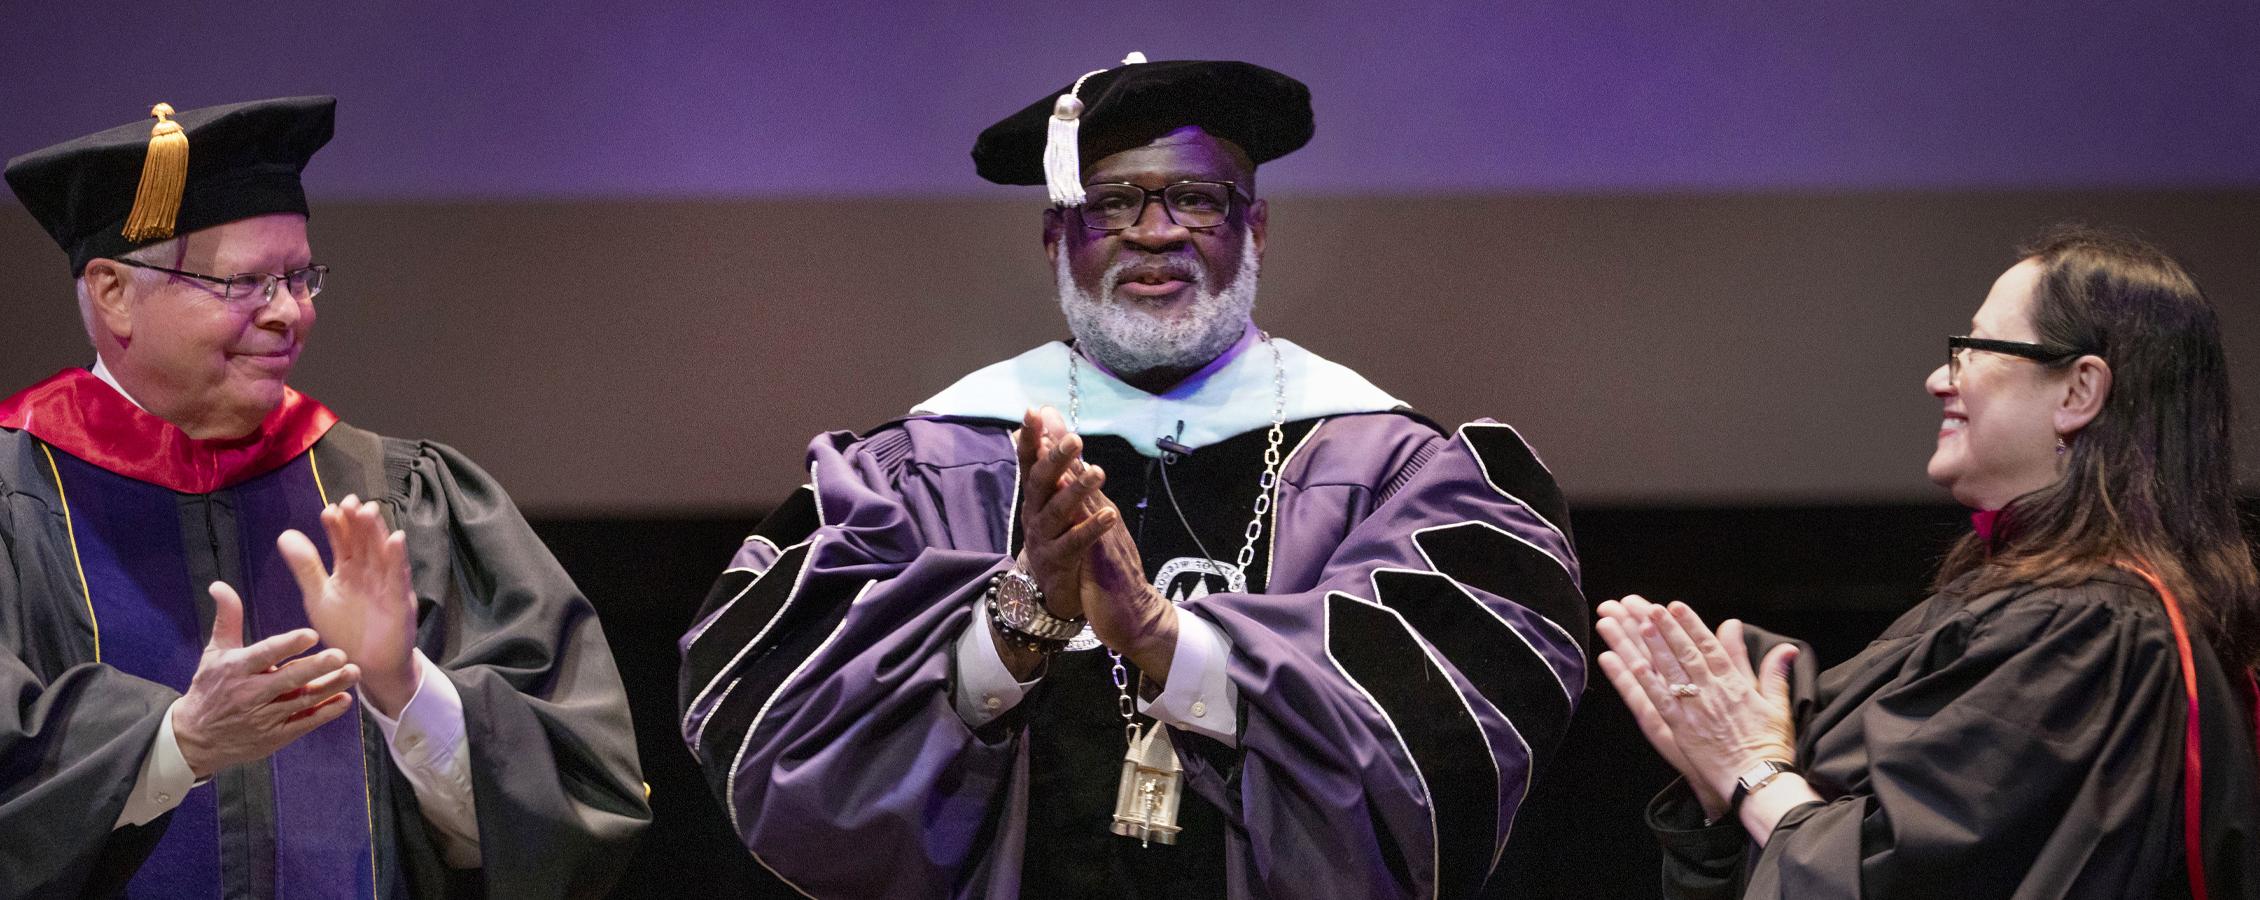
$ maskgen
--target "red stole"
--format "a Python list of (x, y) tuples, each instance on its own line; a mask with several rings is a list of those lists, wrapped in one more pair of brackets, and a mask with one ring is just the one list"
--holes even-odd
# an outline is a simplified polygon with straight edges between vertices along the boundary
[(89, 371), (69, 368), (0, 402), (0, 427), (27, 431), (45, 443), (106, 470), (183, 493), (202, 494), (225, 488), (277, 469), (310, 449), (340, 419), (323, 405), (291, 389), (252, 433), (238, 438), (202, 440), (190, 438), (175, 425), (145, 411)]

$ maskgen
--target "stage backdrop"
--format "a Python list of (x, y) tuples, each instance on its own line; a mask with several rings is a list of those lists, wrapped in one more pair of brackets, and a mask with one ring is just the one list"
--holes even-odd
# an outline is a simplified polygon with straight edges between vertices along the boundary
[[(1675, 196), (1286, 196), (1275, 200), (1258, 322), (1360, 370), (1386, 389), (1444, 421), (1491, 415), (1524, 431), (1579, 503), (1746, 503), (1927, 500), (1938, 496), (1922, 475), (1940, 408), (1921, 386), (2026, 231), (2069, 217), (2134, 226), (2186, 257), (2222, 308), (2237, 378), (2247, 473), (2260, 446), (2250, 426), (2260, 419), (2260, 191)], [(901, 413), (969, 369), (1063, 334), (1041, 248), (1038, 205), (1018, 200), (317, 202), (312, 228), (318, 257), (335, 268), (295, 384), (367, 428), (449, 441), (495, 472), (531, 512), (576, 515), (732, 510), (768, 505), (806, 477), (801, 452), (818, 430), (867, 428)], [(17, 297), (0, 332), (0, 382), (17, 385), (90, 359), (60, 255), (21, 214), (0, 217), (0, 275)]]

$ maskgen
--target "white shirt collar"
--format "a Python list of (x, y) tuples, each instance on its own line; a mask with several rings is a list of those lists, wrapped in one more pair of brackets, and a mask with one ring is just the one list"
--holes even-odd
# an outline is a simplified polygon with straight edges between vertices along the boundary
[[(1129, 385), (1087, 359), (1080, 360), (1080, 434), (1113, 435), (1129, 441), (1142, 455), (1159, 456), (1158, 438), (1169, 437), (1195, 449), (1271, 424), (1275, 393), (1272, 354), (1251, 335), (1216, 362), (1159, 395)], [(1069, 355), (1074, 352), (1063, 342), (1049, 342), (1011, 359), (977, 370), (914, 408), (913, 414), (961, 416), (1019, 421), (1026, 409), (1049, 405), (1067, 415)], [(1403, 404), (1353, 371), (1281, 338), (1272, 338), (1286, 379), (1286, 421), (1393, 409)]]
[(146, 408), (141, 405), (118, 382), (114, 374), (99, 357), (92, 367), (92, 374), (138, 408), (146, 412)]

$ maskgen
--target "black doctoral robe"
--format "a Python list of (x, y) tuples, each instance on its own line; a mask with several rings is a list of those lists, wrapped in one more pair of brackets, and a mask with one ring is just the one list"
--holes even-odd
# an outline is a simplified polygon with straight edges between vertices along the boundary
[[(1954, 585), (1908, 612), (1859, 655), (1814, 677), (1805, 662), (1795, 690), (1799, 763), (1823, 802), (1787, 812), (1761, 851), (1734, 820), (1707, 828), (1686, 784), (1673, 784), (1650, 805), (1649, 820), (1665, 850), (1663, 893), (1674, 898), (1955, 898), (2184, 898), (2192, 896), (2184, 853), (2184, 752), (2189, 708), (2173, 628), (2159, 596), (2137, 575), (2117, 571), (2071, 588), (2018, 587), (1971, 597)], [(2192, 638), (2202, 754), (2200, 843), (2212, 900), (2260, 897), (2260, 783), (2255, 774), (2254, 699), (2246, 672), (2226, 673), (2203, 640)]]
[[(362, 891), (380, 897), (561, 897), (599, 895), (616, 879), (648, 812), (621, 682), (593, 611), (493, 480), (462, 456), (439, 444), (385, 438), (338, 423), (279, 469), (208, 493), (182, 493), (109, 473), (22, 430), (0, 430), (0, 897), (108, 896), (124, 891), (169, 829), (196, 827), (213, 833), (217, 877), (227, 896), (305, 896), (278, 844), (293, 841), (296, 821), (346, 829), (368, 848)], [(309, 484), (332, 500), (350, 492), (379, 499), (389, 520), (406, 531), (419, 610), (418, 646), (455, 685), (462, 699), (484, 868), (452, 871), (444, 866), (407, 780), (394, 766), (378, 728), (345, 717), (348, 747), (357, 743), (367, 799), (341, 808), (294, 809), (278, 798), (281, 764), (236, 766), (195, 791), (210, 792), (203, 824), (182, 824), (179, 808), (143, 826), (112, 830), (177, 689), (126, 673), (125, 649), (194, 640), (190, 658), (209, 632), (213, 607), (202, 586), (216, 579), (241, 587), (272, 579), (277, 553), (258, 511), (287, 496), (294, 516), (305, 516)], [(108, 539), (128, 577), (164, 582), (148, 596), (178, 599), (168, 623), (136, 639), (129, 621), (94, 621), (104, 582), (94, 543)], [(186, 572), (133, 571), (137, 534), (183, 555)], [(247, 595), (246, 641), (287, 629), (274, 598)], [(116, 508), (89, 508), (104, 492), (161, 502), (137, 520)], [(104, 637), (113, 655), (97, 662), (97, 641)]]

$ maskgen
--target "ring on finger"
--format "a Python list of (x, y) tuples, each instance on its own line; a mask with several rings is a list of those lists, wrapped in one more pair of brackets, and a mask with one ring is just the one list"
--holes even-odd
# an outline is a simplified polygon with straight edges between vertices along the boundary
[(1653, 667), (1653, 665), (1639, 667), (1633, 670), (1634, 677), (1643, 683), (1649, 691), (1666, 694), (1671, 694), (1671, 688), (1667, 678)]
[(1691, 698), (1697, 696), (1701, 693), (1701, 687), (1693, 683), (1681, 682), (1668, 685), (1668, 690), (1671, 695), (1677, 698)]

